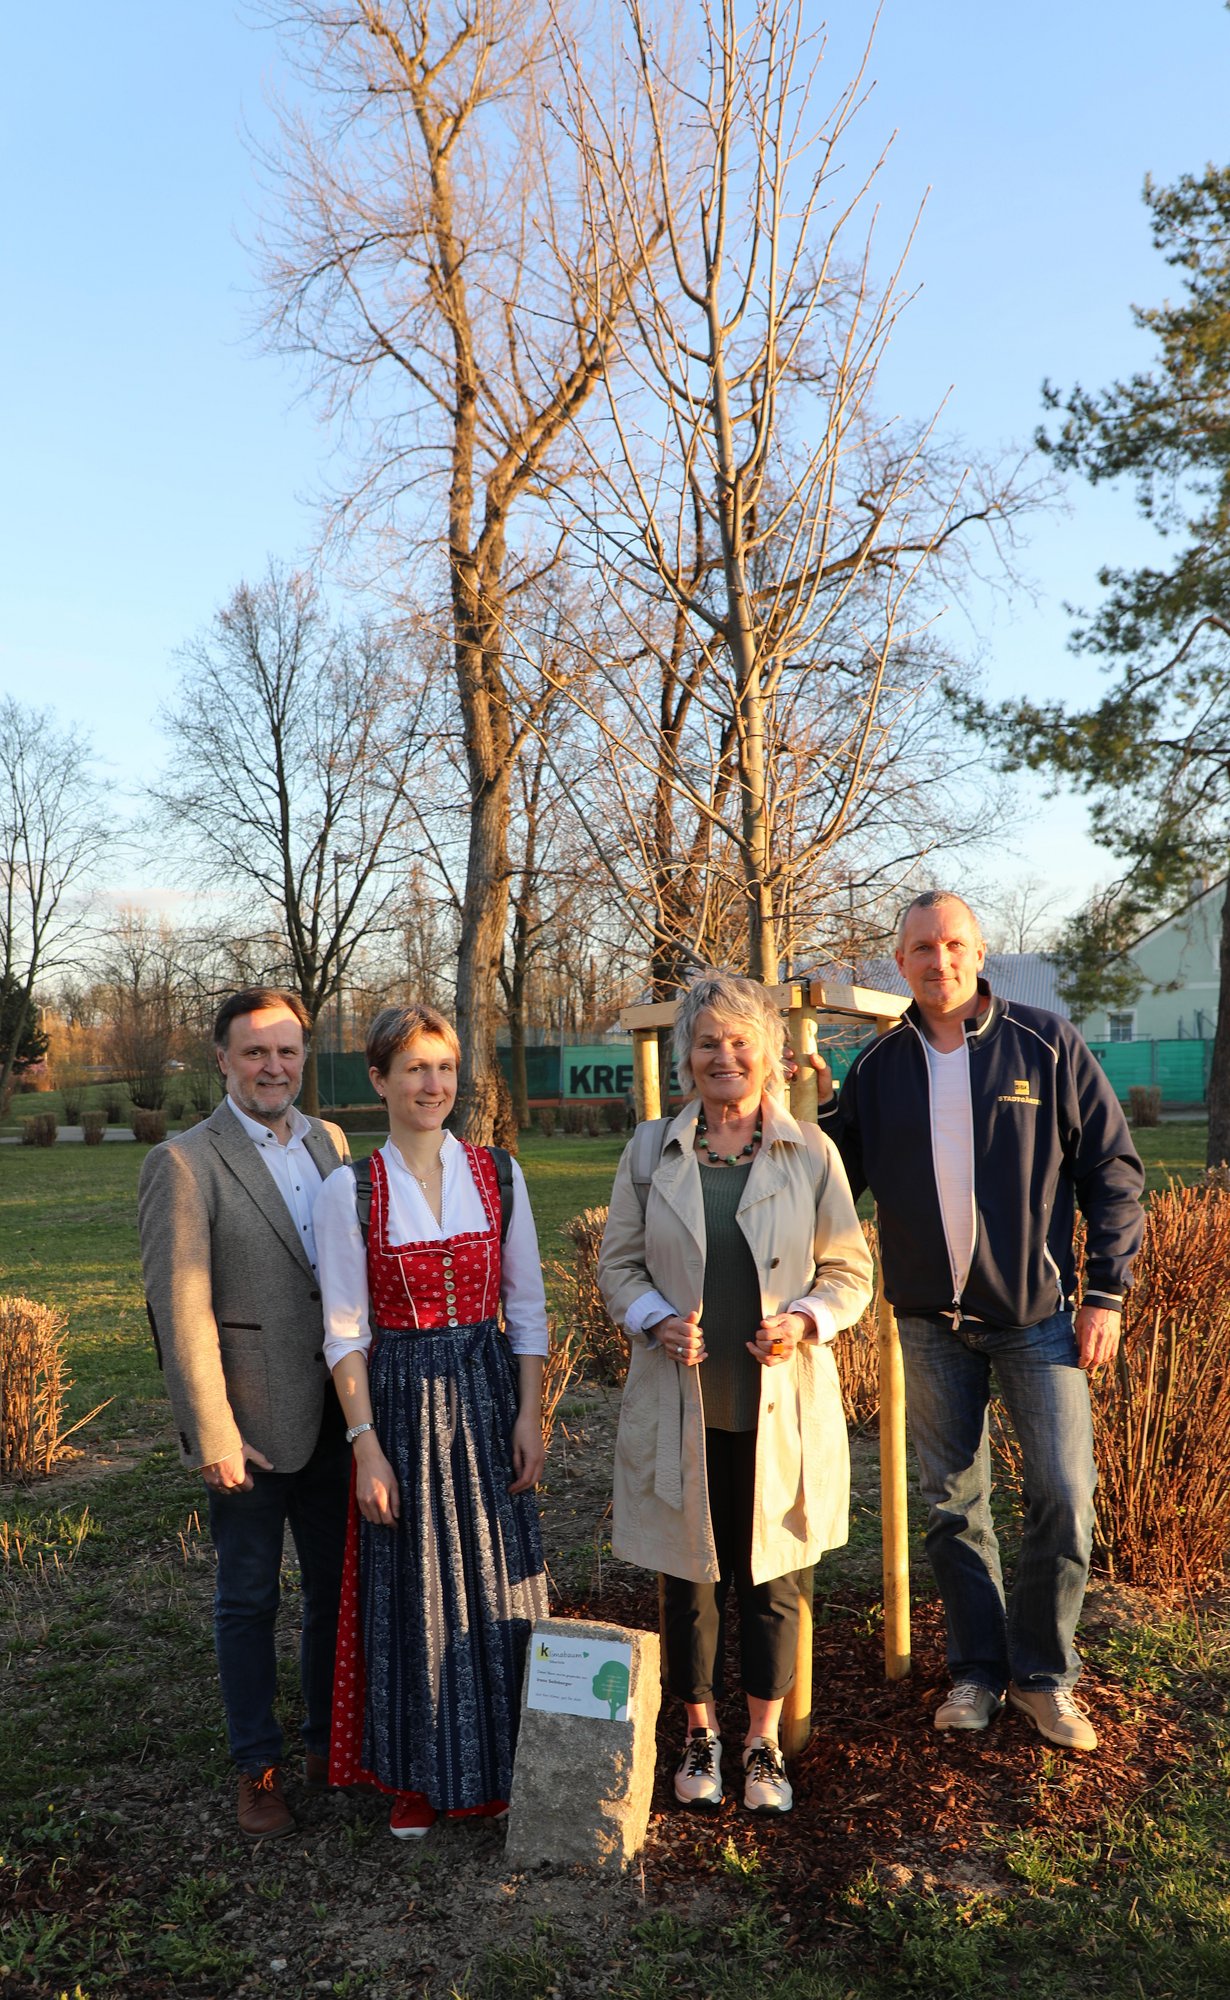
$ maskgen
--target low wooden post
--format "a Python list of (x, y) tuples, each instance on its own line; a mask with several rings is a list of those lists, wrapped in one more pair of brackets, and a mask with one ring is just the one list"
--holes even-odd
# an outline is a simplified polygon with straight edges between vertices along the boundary
[(780, 1743), (784, 1757), (797, 1757), (806, 1746), (812, 1733), (813, 1686), (813, 1621), (814, 1569), (809, 1567), (800, 1573), (799, 1616), (794, 1682), (784, 1699), (780, 1723)]
[(877, 1316), (880, 1392), (880, 1445), (885, 1676), (894, 1681), (907, 1677), (911, 1667), (908, 1520), (905, 1437), (905, 1389), (900, 1343), (893, 1309), (880, 1290)]
[[(812, 1732), (814, 1632), (813, 1628), (814, 1570), (810, 1567), (800, 1575), (799, 1619), (793, 1684), (784, 1701), (779, 1735), (784, 1756), (796, 1757), (806, 1746)], [(789, 1087), (790, 1111), (797, 1120), (814, 1122), (817, 1115), (817, 1078), (813, 1069), (801, 1061), (806, 1050), (814, 1047), (815, 1012), (808, 1004), (808, 991), (792, 988), (787, 1019), (789, 1039), (799, 1067)]]
[[(908, 1677), (911, 1667), (908, 1502), (906, 1467), (906, 1419), (904, 1375), (899, 1336), (892, 1307), (883, 1293), (882, 1270), (877, 1320), (880, 1394), (880, 1450), (885, 1673), (889, 1681)], [(893, 1016), (877, 1018), (877, 1033), (884, 1033), (895, 1024)]]
[(895, 1315), (881, 1288), (877, 1304), (880, 1404), (879, 1422), (885, 1674), (889, 1681), (907, 1677), (911, 1669), (908, 1515), (904, 1373)]
[(804, 1059), (806, 1054), (815, 1050), (816, 1011), (805, 1003), (791, 1005), (788, 1016), (788, 1029), (791, 1046), (799, 1066), (790, 1087), (790, 1109), (796, 1120), (816, 1122), (818, 1108), (818, 1081), (816, 1073)]
[(657, 1029), (653, 1027), (639, 1028), (633, 1029), (633, 1072), (635, 1107), (638, 1122), (661, 1117), (661, 1091)]

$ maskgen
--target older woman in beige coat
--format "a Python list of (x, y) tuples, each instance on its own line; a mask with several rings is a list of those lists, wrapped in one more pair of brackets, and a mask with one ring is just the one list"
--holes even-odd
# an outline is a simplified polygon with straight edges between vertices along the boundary
[(695, 981), (677, 1012), (674, 1062), (691, 1099), (679, 1116), (639, 1130), (621, 1158), (597, 1273), (608, 1309), (629, 1335), (631, 1354), (616, 1447), (613, 1544), (616, 1555), (665, 1574), (666, 1685), (686, 1706), (688, 1734), (674, 1783), (680, 1804), (713, 1808), (723, 1801), (716, 1709), (725, 1599), (732, 1582), (740, 1605), (741, 1667), (749, 1721), (743, 1754), (745, 1807), (762, 1814), (789, 1811), (793, 1798), (777, 1743), (782, 1701), (793, 1680), (801, 1572), (848, 1537), (849, 1444), (830, 1341), (863, 1312), (871, 1293), (871, 1263), (839, 1156), (817, 1127), (798, 1125), (782, 1105), (781, 1019), (764, 989), (750, 981), (715, 972)]

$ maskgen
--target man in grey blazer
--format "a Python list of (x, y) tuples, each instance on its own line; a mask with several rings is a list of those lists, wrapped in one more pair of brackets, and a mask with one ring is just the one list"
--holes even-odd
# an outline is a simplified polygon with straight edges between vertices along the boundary
[(297, 996), (263, 986), (233, 994), (217, 1012), (213, 1042), (228, 1095), (208, 1120), (150, 1150), (139, 1180), (139, 1224), (147, 1307), (185, 1464), (204, 1478), (217, 1563), (214, 1633), (231, 1753), (239, 1772), (239, 1825), (257, 1840), (291, 1832), (294, 1822), (282, 1790), (283, 1735), (274, 1713), (276, 1682), (275, 1632), (285, 1525), (290, 1522), (302, 1578), (301, 1674), (306, 1781), (326, 1783), (334, 1655), (350, 1464), (344, 1423), (326, 1366), (311, 1211), (323, 1180), (349, 1156), (341, 1130), (296, 1110), (310, 1022)]

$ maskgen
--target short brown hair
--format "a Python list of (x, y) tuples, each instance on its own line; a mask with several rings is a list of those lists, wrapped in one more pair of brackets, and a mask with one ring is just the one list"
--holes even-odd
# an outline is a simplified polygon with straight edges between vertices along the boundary
[(213, 1026), (213, 1039), (216, 1049), (225, 1050), (228, 1043), (230, 1026), (235, 1019), (259, 1010), (283, 1007), (294, 1016), (302, 1028), (305, 1048), (310, 1038), (312, 1023), (306, 1008), (298, 995), (286, 990), (262, 986), (242, 990), (229, 996), (218, 1009)]
[(456, 1061), (460, 1062), (460, 1045), (455, 1029), (444, 1015), (427, 1003), (420, 1002), (405, 1006), (386, 1006), (373, 1020), (368, 1030), (365, 1047), (367, 1064), (383, 1077), (387, 1075), (394, 1058), (420, 1036), (428, 1036), (445, 1042)]
[(975, 940), (981, 943), (982, 935), (977, 916), (965, 899), (955, 892), (947, 889), (932, 889), (917, 895), (902, 912), (898, 923), (896, 944), (898, 950), (903, 950), (908, 917), (916, 910), (927, 910), (950, 902), (964, 909), (970, 920)]

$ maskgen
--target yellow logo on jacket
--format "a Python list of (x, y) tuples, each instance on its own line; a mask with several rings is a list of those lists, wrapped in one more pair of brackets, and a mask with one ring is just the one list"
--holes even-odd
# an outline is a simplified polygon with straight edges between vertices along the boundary
[(1000, 1094), (998, 1102), (1040, 1107), (1041, 1101), (1039, 1097), (1032, 1094), (1029, 1079), (1015, 1079), (1012, 1092)]

